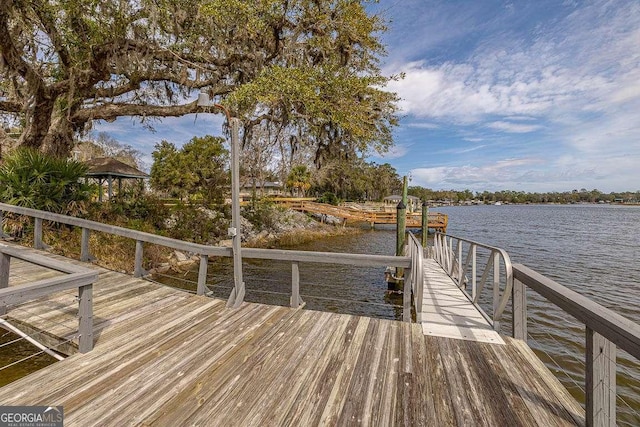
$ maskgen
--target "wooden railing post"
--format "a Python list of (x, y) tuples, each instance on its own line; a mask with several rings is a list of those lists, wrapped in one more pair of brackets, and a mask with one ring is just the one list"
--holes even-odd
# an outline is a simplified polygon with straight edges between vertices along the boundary
[(43, 228), (42, 225), (42, 219), (40, 218), (35, 218), (34, 235), (34, 248), (37, 249), (43, 249), (44, 247), (42, 239)]
[(298, 308), (304, 303), (300, 295), (300, 291), (299, 286), (300, 282), (299, 277), (299, 262), (292, 262), (292, 294), (290, 300), (290, 304), (292, 308)]
[(416, 279), (414, 279), (414, 271), (415, 261), (414, 257), (412, 253), (410, 253), (411, 257), (411, 266), (408, 270), (408, 274), (405, 274), (403, 292), (403, 322), (411, 322), (411, 307), (412, 281)]
[(518, 280), (514, 279), (514, 282), (512, 290), (512, 302), (513, 306), (512, 325), (512, 334), (513, 338), (527, 342), (527, 312), (526, 287)]
[(136, 243), (135, 256), (134, 273), (134, 277), (142, 277), (144, 274), (144, 270), (142, 266), (143, 258), (143, 241), (137, 240)]
[(200, 255), (200, 260), (198, 278), (197, 291), (197, 295), (204, 295), (206, 287), (206, 283), (208, 264), (208, 255)]
[(616, 426), (616, 347), (611, 341), (586, 326), (586, 376), (585, 380), (586, 386), (586, 423), (587, 427), (598, 426)]
[(82, 227), (81, 248), (81, 255), (80, 260), (83, 262), (88, 262), (92, 259), (91, 258), (89, 250), (89, 244), (90, 230), (87, 228)]
[(3, 222), (4, 224), (3, 211), (0, 210), (0, 239), (2, 239), (6, 237), (9, 237), (4, 233)]
[(83, 286), (79, 286), (79, 353), (87, 353), (93, 349), (93, 318), (92, 295), (93, 284)]
[[(10, 263), (10, 259), (11, 259), (10, 255), (0, 252), (0, 289), (8, 288), (9, 281)], [(0, 306), (0, 315), (6, 314), (6, 306), (2, 305), (4, 306)]]
[[(406, 206), (401, 200), (396, 207), (396, 228), (396, 256), (402, 256), (404, 252), (405, 243), (406, 223)], [(400, 278), (404, 276), (403, 268), (399, 267), (396, 267), (396, 277)]]

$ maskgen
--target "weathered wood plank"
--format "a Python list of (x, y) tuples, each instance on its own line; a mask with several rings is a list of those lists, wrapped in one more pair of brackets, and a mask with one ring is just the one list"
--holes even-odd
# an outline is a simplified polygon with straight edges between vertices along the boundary
[[(176, 389), (180, 389), (183, 384), (190, 384), (202, 377), (202, 372), (211, 360), (215, 360), (217, 356), (240, 349), (245, 336), (255, 330), (262, 321), (278, 310), (248, 306), (232, 314), (233, 320), (221, 318), (212, 323), (221, 323), (233, 326), (251, 314), (254, 322), (242, 332), (230, 335), (224, 333), (224, 328), (211, 328), (209, 322), (202, 322), (165, 342), (160, 352), (156, 349), (148, 353), (149, 361), (134, 367), (132, 371), (121, 375), (127, 380), (119, 382), (115, 388), (103, 389), (98, 399), (94, 398), (90, 401), (102, 409), (104, 417), (117, 425), (133, 422), (137, 423), (142, 421), (147, 412), (157, 410), (172, 397)], [(225, 342), (224, 346), (203, 346), (199, 352), (192, 352), (194, 343), (217, 342)], [(86, 410), (86, 402), (79, 413), (89, 421), (96, 411)], [(174, 382), (166, 381), (166, 377), (174, 378)], [(163, 372), (164, 376), (158, 376), (157, 372)]]
[(478, 401), (475, 399), (475, 395), (469, 389), (470, 386), (464, 377), (463, 367), (459, 365), (459, 360), (458, 356), (461, 340), (445, 339), (438, 339), (438, 344), (450, 390), (453, 405), (453, 409), (456, 416), (457, 425), (461, 427), (473, 425), (490, 425), (482, 412), (484, 408), (479, 407)]
[[(482, 384), (480, 384), (484, 394), (494, 396), (496, 403), (500, 403), (492, 410), (497, 411), (501, 414), (499, 419), (503, 419), (514, 420), (514, 424), (525, 426), (533, 426), (538, 425), (537, 421), (532, 417), (527, 406), (514, 383), (505, 375), (500, 372), (503, 370), (512, 370), (517, 371), (522, 368), (512, 366), (512, 361), (507, 359), (507, 355), (502, 348), (494, 350), (494, 346), (488, 345), (481, 345), (476, 348), (468, 346), (467, 353), (472, 361), (471, 368), (475, 371), (477, 376), (482, 377)], [(503, 356), (498, 358), (498, 352)]]
[[(246, 303), (236, 310), (226, 309), (224, 301), (200, 297), (97, 268), (101, 275), (94, 287), (95, 348), (87, 354), (78, 354), (0, 389), (0, 404), (63, 404), (66, 425), (256, 425), (337, 425), (341, 424), (388, 425), (572, 425), (585, 419), (578, 406), (525, 344), (508, 338), (503, 346), (423, 336), (419, 325), (383, 320)], [(77, 326), (77, 304), (72, 291), (27, 305), (44, 319), (31, 319), (48, 330), (65, 329), (51, 321)], [(28, 281), (30, 268), (19, 270)]]
[(337, 423), (342, 425), (349, 424), (361, 424), (365, 414), (362, 410), (366, 401), (366, 393), (369, 383), (372, 379), (370, 373), (374, 360), (375, 348), (378, 338), (379, 330), (381, 326), (380, 322), (370, 322), (367, 331), (365, 340), (361, 348), (356, 361), (352, 380), (345, 394), (350, 397), (359, 395), (359, 399), (348, 398), (341, 410), (339, 416)]
[(355, 362), (366, 338), (371, 318), (360, 318), (355, 330), (349, 346), (346, 350), (345, 363), (341, 366), (336, 375), (336, 379), (324, 410), (320, 420), (320, 425), (337, 425), (337, 423), (346, 401), (349, 398), (348, 391), (357, 366)]
[[(271, 383), (273, 378), (283, 369), (283, 364), (286, 359), (285, 354), (291, 354), (291, 348), (301, 348), (295, 334), (304, 334), (314, 328), (317, 319), (310, 316), (295, 315), (277, 323), (265, 337), (265, 341), (260, 340), (253, 346), (246, 348), (237, 347), (232, 351), (227, 351), (211, 363), (203, 373), (199, 381), (188, 385), (172, 398), (159, 413), (144, 422), (153, 425), (175, 425), (191, 421), (199, 417), (206, 417), (218, 408), (224, 412), (227, 399), (241, 378), (244, 374), (254, 376), (259, 371), (268, 377), (262, 380), (267, 383)], [(264, 398), (275, 395), (275, 391), (261, 389), (260, 392)], [(234, 357), (239, 352), (243, 355), (240, 359), (245, 363), (250, 362), (243, 367), (238, 365), (238, 360)], [(287, 328), (293, 334), (284, 334), (280, 328)], [(206, 408), (200, 409), (205, 402), (209, 402)], [(254, 351), (253, 357), (246, 352)], [(278, 351), (273, 355), (276, 344)], [(214, 415), (217, 420), (219, 415)]]
[(349, 350), (354, 343), (355, 333), (359, 323), (359, 318), (355, 316), (349, 316), (344, 320), (345, 328), (342, 334), (335, 334), (336, 339), (335, 347), (326, 362), (323, 368), (315, 380), (315, 385), (309, 388), (308, 406), (314, 407), (314, 411), (308, 411), (299, 418), (299, 425), (319, 425), (324, 411), (328, 407), (332, 393), (340, 375), (340, 369), (344, 364), (349, 362), (347, 357)]
[[(518, 366), (520, 366), (520, 370), (519, 374), (524, 377), (531, 377), (536, 379), (541, 383), (538, 387), (543, 395), (547, 395), (547, 399), (552, 399), (554, 412), (561, 415), (562, 419), (568, 424), (574, 423), (578, 425), (585, 425), (585, 415), (584, 410), (580, 405), (569, 393), (556, 377), (549, 371), (543, 363), (527, 345), (524, 341), (506, 338), (509, 345), (505, 350), (509, 353), (504, 357), (508, 360), (518, 360)], [(494, 352), (499, 350), (493, 348)]]
[[(442, 366), (438, 359), (434, 357), (436, 353), (432, 347), (428, 349), (427, 338), (423, 336), (421, 328), (413, 326), (410, 332), (410, 336), (405, 335), (404, 340), (411, 340), (411, 349), (413, 349), (413, 364), (411, 372), (405, 374), (403, 381), (409, 385), (408, 393), (403, 400), (407, 407), (405, 411), (411, 412), (408, 418), (412, 421), (410, 425), (434, 425), (442, 426), (453, 425), (453, 414), (450, 407), (451, 401), (448, 395), (443, 392), (446, 382)], [(421, 402), (421, 405), (410, 405), (410, 402)]]
[(426, 366), (431, 371), (427, 373), (431, 386), (437, 425), (448, 426), (452, 426), (457, 425), (456, 415), (454, 411), (454, 400), (452, 395), (455, 391), (451, 385), (450, 380), (445, 372), (445, 368), (443, 358), (439, 350), (439, 343), (445, 339), (427, 336), (425, 338), (427, 354), (426, 361)]
[[(331, 333), (330, 321), (331, 317), (321, 313), (306, 312), (306, 316), (312, 314), (317, 320), (312, 320), (313, 326), (308, 332), (296, 335), (294, 340), (289, 340), (285, 345), (281, 345), (276, 351), (282, 359), (273, 363), (270, 359), (266, 359), (265, 372), (270, 372), (269, 376), (261, 376), (260, 384), (265, 388), (259, 391), (263, 396), (259, 398), (259, 404), (251, 406), (247, 415), (248, 419), (258, 419), (257, 423), (253, 421), (247, 421), (253, 425), (259, 425), (264, 423), (264, 414), (270, 414), (269, 418), (277, 425), (282, 422), (293, 403), (297, 389), (296, 384), (301, 373), (304, 373), (310, 362), (316, 362), (318, 357)], [(224, 405), (221, 409), (221, 423), (230, 422), (243, 417), (235, 418), (236, 412), (230, 403), (236, 399), (226, 400), (233, 397), (234, 393), (227, 393), (225, 397)], [(194, 421), (204, 422), (212, 412), (204, 412), (195, 417)], [(244, 387), (248, 386), (245, 382)]]

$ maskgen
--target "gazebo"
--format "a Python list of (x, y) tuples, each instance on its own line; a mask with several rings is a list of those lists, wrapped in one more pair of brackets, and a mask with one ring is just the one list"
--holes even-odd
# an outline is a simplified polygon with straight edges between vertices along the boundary
[(111, 199), (113, 192), (113, 180), (116, 179), (118, 183), (118, 194), (122, 189), (122, 179), (135, 179), (141, 181), (150, 177), (149, 175), (141, 171), (114, 158), (104, 157), (100, 158), (96, 158), (86, 161), (85, 164), (89, 167), (89, 171), (86, 173), (86, 177), (97, 180), (99, 187), (99, 201), (102, 201), (102, 188), (105, 181), (108, 183), (108, 198)]

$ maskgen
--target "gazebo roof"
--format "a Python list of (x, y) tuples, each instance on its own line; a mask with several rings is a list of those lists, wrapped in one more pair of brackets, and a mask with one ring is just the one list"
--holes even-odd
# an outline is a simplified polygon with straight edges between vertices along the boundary
[(116, 159), (107, 157), (103, 157), (101, 158), (95, 158), (84, 162), (89, 166), (89, 170), (85, 175), (92, 177), (109, 177), (132, 178), (140, 179), (149, 177), (149, 175), (139, 170)]

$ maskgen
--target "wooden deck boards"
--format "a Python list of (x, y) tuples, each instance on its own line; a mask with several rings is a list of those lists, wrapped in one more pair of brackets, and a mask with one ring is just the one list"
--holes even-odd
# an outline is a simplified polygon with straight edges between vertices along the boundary
[[(505, 337), (506, 346), (422, 335), (421, 325), (354, 316), (247, 303), (235, 310), (227, 309), (223, 301), (196, 296), (104, 270), (95, 286), (95, 311), (100, 320), (95, 349), (86, 354), (76, 354), (0, 389), (0, 405), (64, 405), (66, 426), (181, 425), (310, 425), (452, 425), (573, 425), (582, 423), (583, 411), (525, 344)], [(74, 310), (58, 306), (51, 318), (61, 322), (64, 316), (73, 317)], [(66, 301), (64, 296), (57, 296), (56, 305)]]

